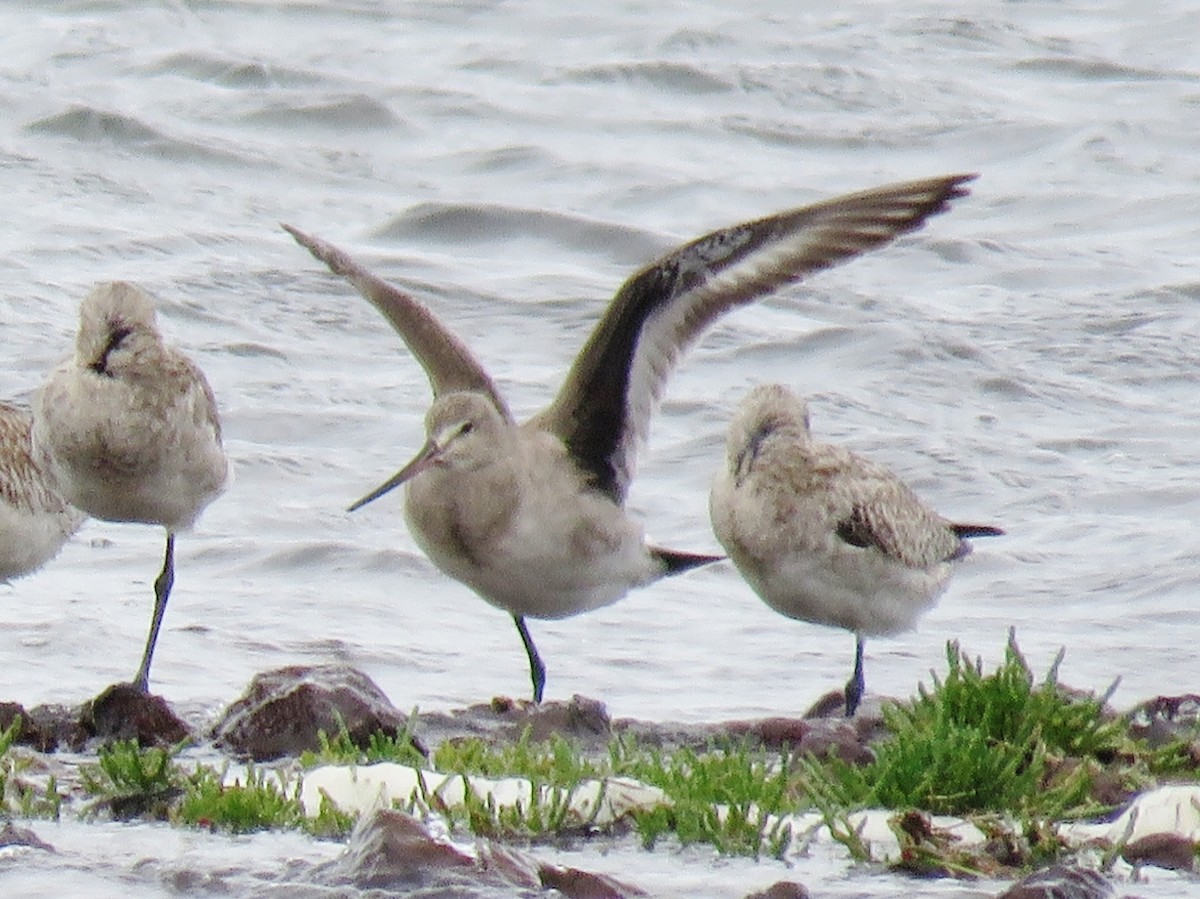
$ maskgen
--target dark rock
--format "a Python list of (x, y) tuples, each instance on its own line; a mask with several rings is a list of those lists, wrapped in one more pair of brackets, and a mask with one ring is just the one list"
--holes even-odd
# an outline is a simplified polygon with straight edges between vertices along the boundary
[(114, 820), (123, 821), (141, 820), (168, 821), (172, 812), (184, 791), (177, 787), (171, 787), (166, 789), (149, 793), (137, 793), (98, 800), (89, 808), (93, 811), (106, 810)]
[(447, 740), (476, 737), (503, 742), (512, 742), (520, 738), (527, 728), (533, 741), (544, 741), (554, 736), (560, 736), (571, 740), (585, 749), (597, 749), (605, 747), (614, 733), (614, 726), (603, 703), (576, 694), (569, 702), (553, 701), (536, 704), (529, 701), (499, 697), (486, 704), (478, 704), (447, 714), (431, 713), (422, 715), (419, 722), (420, 736), (432, 746)]
[(490, 840), (480, 840), (476, 845), (480, 866), (485, 870), (497, 875), (507, 883), (536, 888), (541, 882), (538, 862), (517, 850)]
[(875, 757), (868, 745), (886, 734), (881, 717), (869, 711), (848, 719), (841, 715), (819, 720), (779, 717), (708, 724), (659, 723), (628, 719), (611, 720), (603, 703), (577, 694), (569, 702), (551, 701), (539, 705), (525, 700), (501, 698), (448, 713), (424, 713), (417, 724), (420, 738), (432, 747), (449, 740), (475, 737), (501, 743), (516, 741), (528, 730), (531, 740), (542, 741), (554, 736), (566, 737), (585, 751), (603, 750), (615, 736), (629, 736), (639, 743), (671, 750), (684, 747), (702, 751), (719, 742), (745, 744), (770, 750), (791, 749), (824, 757), (831, 753), (850, 764), (866, 764)]
[(57, 745), (52, 734), (45, 733), (32, 719), (30, 714), (21, 704), (13, 702), (0, 702), (0, 733), (7, 732), (16, 720), (20, 718), (20, 726), (15, 737), (15, 742), (20, 745), (30, 746), (42, 752), (52, 751)]
[(1143, 739), (1156, 748), (1177, 739), (1193, 737), (1200, 725), (1200, 696), (1192, 693), (1172, 697), (1160, 696), (1135, 706), (1127, 715), (1130, 735), (1136, 739)]
[(35, 706), (28, 711), (30, 726), (37, 742), (28, 744), (40, 751), (47, 752), (66, 747), (69, 751), (80, 751), (92, 735), (82, 720), (81, 714), (82, 710), (78, 707), (73, 708), (56, 704)]
[(1123, 807), (1134, 798), (1139, 791), (1132, 786), (1126, 771), (1119, 765), (1111, 765), (1093, 772), (1091, 779), (1090, 795), (1097, 804), (1111, 808)]
[(467, 897), (478, 895), (472, 888), (516, 888), (523, 891), (555, 889), (569, 899), (622, 899), (646, 895), (642, 890), (608, 877), (576, 869), (539, 862), (513, 849), (487, 840), (479, 841), (474, 855), (434, 836), (418, 819), (396, 809), (380, 809), (363, 819), (355, 830), (342, 857), (314, 869), (313, 880), (331, 886), (349, 885), (365, 890), (382, 890), (409, 893), (421, 890)]
[(17, 827), (9, 820), (0, 831), (0, 847), (18, 846), (47, 851), (52, 853), (56, 851), (53, 846), (40, 839), (33, 831), (22, 827)]
[(761, 747), (773, 750), (790, 749), (823, 758), (832, 754), (849, 764), (866, 764), (875, 758), (862, 736), (860, 726), (855, 720), (841, 718), (811, 719), (768, 718), (749, 722), (730, 722), (722, 726), (725, 732), (734, 737), (748, 737)]
[(214, 729), (216, 745), (259, 762), (320, 749), (320, 732), (334, 738), (344, 727), (354, 744), (365, 747), (376, 732), (399, 733), (405, 729), (406, 717), (395, 708), (375, 683), (363, 673), (343, 665), (294, 666), (256, 675), (242, 697), (230, 705)]
[(352, 885), (362, 889), (409, 889), (474, 882), (479, 872), (475, 858), (451, 844), (435, 838), (420, 821), (398, 810), (380, 809), (360, 822), (351, 837), (344, 854), (336, 860), (318, 868), (317, 879), (323, 883)]
[(1197, 845), (1193, 841), (1179, 834), (1167, 832), (1146, 835), (1125, 846), (1122, 852), (1123, 857), (1131, 864), (1149, 864), (1172, 870), (1192, 870), (1195, 862)]
[(810, 895), (806, 887), (797, 882), (789, 881), (779, 881), (764, 890), (748, 894), (744, 899), (809, 899)]
[(845, 718), (845, 695), (843, 691), (829, 691), (818, 699), (802, 716), (806, 719), (833, 718)]
[(822, 696), (801, 716), (808, 720), (829, 718), (856, 721), (868, 721), (882, 724), (882, 708), (884, 703), (895, 701), (884, 697), (870, 694), (863, 697), (853, 717), (848, 720), (845, 715), (845, 699), (843, 690), (829, 692)]
[(1027, 876), (999, 895), (995, 899), (1108, 899), (1116, 894), (1113, 886), (1102, 873), (1093, 869), (1067, 865), (1055, 865)]
[(191, 736), (189, 728), (172, 710), (162, 697), (141, 692), (131, 684), (113, 684), (93, 700), (85, 703), (80, 713), (80, 724), (89, 735), (106, 740), (134, 740), (141, 746), (169, 746), (177, 744)]
[(568, 899), (625, 899), (632, 896), (646, 896), (645, 892), (638, 888), (620, 882), (606, 875), (595, 874), (571, 867), (564, 867), (543, 863), (539, 869), (540, 882), (545, 888), (556, 890)]
[(492, 710), (505, 725), (498, 736), (514, 739), (520, 737), (528, 728), (532, 741), (543, 741), (557, 735), (585, 742), (608, 740), (612, 732), (611, 721), (604, 703), (575, 694), (568, 702), (548, 702), (540, 704), (499, 698), (492, 701)]
[(0, 732), (7, 731), (19, 717), (21, 723), (15, 739), (16, 744), (30, 747), (40, 752), (51, 752), (64, 745), (73, 752), (81, 749), (90, 735), (81, 724), (79, 710), (57, 705), (36, 707), (30, 710), (15, 702), (0, 702)]

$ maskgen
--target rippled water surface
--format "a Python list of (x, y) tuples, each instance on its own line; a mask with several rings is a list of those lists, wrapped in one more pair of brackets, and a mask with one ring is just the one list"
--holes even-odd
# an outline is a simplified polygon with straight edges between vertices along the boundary
[[(1200, 64), (1190, 3), (1032, 2), (966, 7), (927, 2), (701, 4), (505, 2), (0, 3), (0, 307), (6, 344), (0, 394), (26, 399), (70, 345), (78, 301), (98, 279), (136, 279), (160, 296), (164, 331), (202, 364), (218, 396), (237, 481), (179, 544), (178, 579), (156, 660), (154, 687), (196, 721), (214, 715), (258, 671), (285, 664), (342, 660), (366, 670), (401, 708), (444, 709), (528, 689), (525, 660), (510, 620), (434, 570), (407, 535), (395, 495), (350, 517), (342, 510), (416, 450), (429, 394), (422, 372), (378, 314), (278, 229), (283, 220), (342, 245), (427, 301), (484, 359), (520, 416), (544, 405), (607, 299), (630, 271), (676, 243), (722, 225), (890, 180), (978, 170), (973, 194), (915, 236), (723, 320), (689, 356), (667, 390), (630, 502), (658, 543), (713, 552), (706, 495), (732, 408), (753, 382), (779, 379), (811, 395), (815, 430), (892, 465), (947, 516), (1001, 523), (1010, 535), (981, 543), (915, 634), (868, 643), (868, 689), (904, 696), (941, 661), (947, 639), (995, 662), (1011, 626), (1036, 669), (1065, 647), (1064, 681), (1101, 690), (1119, 676), (1118, 705), (1162, 691), (1194, 691), (1200, 653), (1200, 415), (1196, 411), (1200, 325)], [(849, 675), (852, 637), (775, 616), (723, 565), (639, 590), (614, 606), (576, 619), (531, 624), (549, 668), (548, 695), (602, 697), (614, 715), (694, 721), (801, 711)], [(134, 672), (147, 625), (163, 535), (152, 528), (91, 522), (46, 570), (0, 590), (4, 699), (76, 703)], [(42, 835), (65, 846), (46, 876), (71, 876), (75, 844), (92, 876), (74, 894), (162, 893), (188, 842), (204, 843), (195, 867), (259, 866), (302, 850), (261, 837), (262, 857), (208, 837), (157, 834), (149, 847), (137, 828), (57, 826)], [(787, 876), (829, 895), (904, 895), (913, 885), (810, 862), (681, 864), (677, 856), (629, 852), (620, 865), (657, 892), (687, 894), (703, 874), (713, 894), (735, 896)], [(38, 894), (41, 874), (0, 860), (7, 895)], [(927, 886), (931, 895), (980, 895), (964, 885)], [(94, 847), (95, 833), (123, 848), (112, 856)], [(124, 875), (126, 856), (152, 859)]]

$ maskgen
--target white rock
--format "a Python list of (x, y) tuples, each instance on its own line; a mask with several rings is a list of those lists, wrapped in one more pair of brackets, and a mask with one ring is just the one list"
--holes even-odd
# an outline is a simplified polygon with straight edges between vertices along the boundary
[(1060, 826), (1059, 832), (1069, 843), (1081, 843), (1093, 840), (1102, 840), (1112, 844), (1131, 842), (1147, 835), (1161, 833), (1173, 833), (1194, 841), (1200, 841), (1200, 785), (1184, 784), (1172, 784), (1158, 787), (1136, 797), (1127, 809), (1113, 821), (1098, 824), (1069, 822)]
[[(439, 802), (452, 806), (463, 805), (468, 788), (479, 800), (492, 803), (498, 808), (529, 807), (533, 793), (533, 785), (528, 779), (512, 777), (496, 779), (474, 776), (450, 775), (420, 770), (394, 763), (380, 763), (367, 766), (325, 766), (305, 773), (300, 796), (306, 815), (315, 816), (324, 797), (343, 811), (360, 815), (381, 807), (398, 807), (422, 813), (434, 810)], [(652, 808), (667, 802), (662, 790), (625, 778), (583, 781), (567, 798), (565, 790), (541, 787), (537, 797), (544, 807), (567, 799), (571, 816), (579, 823), (609, 824), (637, 808)]]

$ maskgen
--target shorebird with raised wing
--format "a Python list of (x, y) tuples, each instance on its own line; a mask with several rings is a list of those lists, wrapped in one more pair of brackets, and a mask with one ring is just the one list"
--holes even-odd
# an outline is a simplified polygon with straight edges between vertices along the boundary
[(0, 402), (0, 582), (5, 582), (35, 571), (56, 555), (69, 537), (74, 534), (85, 519), (85, 515), (65, 501), (34, 456), (31, 439), (32, 415), (28, 409)]
[(717, 472), (709, 498), (713, 531), (740, 573), (769, 607), (790, 618), (850, 630), (856, 637), (854, 672), (845, 689), (845, 714), (852, 717), (864, 692), (863, 654), (865, 636), (893, 635), (910, 629), (947, 587), (953, 563), (970, 553), (968, 538), (1004, 534), (995, 526), (952, 523), (929, 508), (890, 470), (841, 447), (811, 439), (807, 403), (781, 385), (760, 385), (751, 391), (735, 413), (728, 431), (725, 465)]
[(191, 528), (204, 508), (226, 488), (230, 474), (213, 393), (201, 369), (180, 351), (165, 344), (158, 328), (154, 301), (143, 289), (123, 281), (100, 284), (82, 302), (74, 356), (53, 370), (42, 388), (34, 410), (33, 445), (66, 498), (89, 515), (105, 521), (156, 524), (167, 530), (164, 564), (154, 584), (155, 604), (143, 658), (132, 684), (143, 693), (148, 693), (150, 664), (174, 579), (174, 546), (176, 534)]
[(720, 230), (683, 245), (632, 275), (622, 286), (591, 333), (550, 406), (518, 425), (489, 375), (464, 344), (416, 298), (376, 277), (336, 247), (285, 225), (290, 234), (333, 271), (347, 278), (389, 321), (424, 368), (435, 397), (426, 419), (427, 441), (415, 458), (384, 484), (354, 504), (353, 510), (406, 483), (405, 513), (413, 537), (437, 567), (513, 617), (528, 656), (535, 703), (542, 700), (546, 670), (528, 630), (525, 618), (562, 618), (610, 604), (631, 589), (719, 558), (647, 546), (641, 528), (624, 509), (638, 448), (647, 435), (651, 414), (680, 355), (718, 317), (806, 276), (883, 245), (947, 207), (974, 175), (957, 175), (893, 185), (852, 194)]

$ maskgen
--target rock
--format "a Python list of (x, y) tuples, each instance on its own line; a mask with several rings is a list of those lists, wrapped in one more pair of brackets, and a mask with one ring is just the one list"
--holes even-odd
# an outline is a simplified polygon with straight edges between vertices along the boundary
[(620, 882), (606, 875), (595, 874), (571, 867), (564, 867), (543, 863), (538, 870), (542, 887), (556, 890), (568, 899), (622, 899), (626, 897), (647, 895), (643, 890)]
[(740, 721), (728, 722), (720, 727), (725, 734), (736, 739), (749, 738), (755, 745), (772, 750), (788, 749), (825, 758), (831, 753), (850, 764), (866, 764), (875, 758), (862, 736), (862, 726), (857, 721), (842, 717), (811, 720), (773, 717), (754, 721)]
[(49, 706), (37, 706), (30, 710), (15, 702), (0, 702), (0, 733), (6, 732), (19, 717), (21, 723), (15, 739), (16, 744), (30, 747), (45, 754), (64, 746), (73, 751), (77, 751), (83, 747), (90, 735), (80, 721), (80, 710), (57, 705)]
[(1123, 848), (1122, 855), (1126, 861), (1132, 864), (1149, 864), (1172, 870), (1193, 870), (1197, 845), (1191, 839), (1179, 834), (1164, 832), (1145, 836), (1130, 843)]
[(802, 716), (806, 719), (829, 718), (844, 717), (845, 709), (845, 696), (843, 691), (828, 691), (816, 701)]
[(1130, 735), (1137, 739), (1143, 739), (1156, 748), (1177, 739), (1193, 737), (1200, 723), (1200, 696), (1192, 693), (1172, 697), (1160, 696), (1135, 706), (1127, 715)]
[(809, 899), (810, 895), (805, 886), (797, 882), (789, 881), (779, 881), (764, 890), (748, 894), (744, 899)]
[(0, 831), (0, 847), (18, 846), (36, 849), (53, 853), (56, 851), (53, 846), (40, 839), (33, 831), (26, 828), (17, 827), (9, 820)]
[(1200, 784), (1164, 784), (1137, 796), (1118, 816), (1106, 822), (1064, 822), (1057, 827), (1058, 835), (1069, 843), (1077, 845), (1093, 841), (1103, 841), (1113, 845), (1135, 842), (1145, 837), (1165, 833), (1174, 834), (1195, 842), (1200, 842)]
[(111, 685), (94, 699), (83, 705), (80, 714), (81, 727), (90, 735), (105, 740), (134, 740), (141, 746), (171, 746), (191, 737), (190, 729), (172, 710), (162, 697), (141, 692), (130, 683)]
[(545, 740), (556, 734), (584, 741), (607, 741), (612, 735), (611, 720), (604, 703), (575, 694), (567, 703), (556, 702), (546, 703), (532, 707), (526, 706), (510, 724), (512, 736), (519, 737), (528, 726), (532, 740)]
[(16, 720), (20, 718), (20, 726), (13, 741), (17, 744), (30, 746), (42, 752), (52, 751), (57, 744), (52, 735), (46, 733), (32, 721), (31, 716), (21, 704), (13, 702), (0, 702), (0, 733), (7, 732)]
[(307, 770), (298, 796), (308, 816), (316, 816), (324, 802), (331, 802), (340, 810), (360, 817), (378, 808), (403, 807), (414, 813), (432, 813), (445, 806), (463, 806), (469, 795), (487, 807), (497, 810), (527, 808), (534, 804), (558, 809), (560, 830), (588, 830), (611, 827), (635, 811), (656, 808), (669, 802), (663, 790), (623, 777), (583, 780), (568, 789), (539, 784), (527, 778), (514, 776), (496, 778), (416, 769), (405, 764), (381, 762), (363, 765), (327, 765)]
[[(82, 709), (78, 707), (74, 708), (56, 704), (35, 706), (28, 711), (30, 732), (32, 739), (28, 744), (42, 752), (49, 752), (64, 747), (70, 751), (81, 751), (92, 734), (82, 721)], [(24, 729), (19, 742), (26, 743)]]
[(999, 895), (995, 899), (1106, 899), (1115, 895), (1113, 886), (1102, 873), (1093, 869), (1067, 865), (1054, 865), (1027, 876)]
[[(406, 728), (406, 717), (394, 707), (376, 684), (363, 673), (344, 665), (294, 666), (257, 674), (243, 696), (230, 705), (214, 729), (213, 737), (217, 745), (238, 755), (260, 762), (320, 749), (320, 731), (333, 738), (344, 728), (355, 745), (366, 747), (372, 734), (379, 732), (400, 733)], [(413, 744), (423, 754), (423, 746)]]
[(420, 736), (428, 745), (435, 746), (445, 741), (476, 737), (494, 742), (507, 743), (516, 742), (528, 728), (532, 741), (538, 742), (559, 736), (570, 740), (586, 751), (605, 748), (615, 731), (604, 703), (575, 694), (570, 701), (548, 701), (540, 704), (503, 697), (494, 698), (490, 703), (477, 704), (448, 713), (422, 713), (418, 723)]
[(315, 881), (331, 886), (351, 886), (361, 889), (394, 891), (406, 894), (419, 890), (436, 891), (438, 895), (473, 896), (472, 887), (528, 890), (555, 889), (569, 899), (619, 899), (646, 895), (643, 891), (609, 877), (540, 862), (513, 849), (483, 839), (474, 855), (435, 835), (419, 820), (396, 809), (379, 809), (359, 822), (343, 856), (314, 870)]
[(830, 718), (857, 721), (861, 719), (882, 722), (882, 708), (884, 703), (895, 701), (888, 698), (870, 694), (864, 696), (853, 718), (845, 719), (845, 696), (842, 690), (829, 691), (821, 697), (801, 716), (807, 720)]
[(409, 889), (475, 882), (480, 874), (475, 858), (452, 844), (436, 838), (420, 821), (398, 810), (380, 809), (361, 821), (351, 837), (345, 853), (333, 862), (319, 868), (318, 880), (329, 884), (352, 885), (361, 889)]

